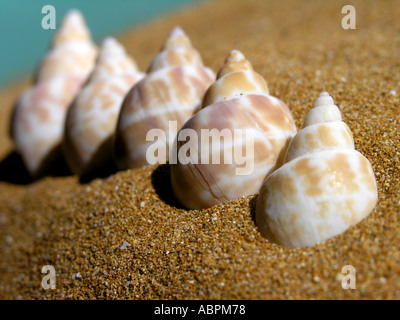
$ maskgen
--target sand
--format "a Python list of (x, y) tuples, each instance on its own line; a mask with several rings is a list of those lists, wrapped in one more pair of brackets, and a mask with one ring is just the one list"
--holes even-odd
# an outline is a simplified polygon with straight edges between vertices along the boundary
[[(216, 72), (231, 49), (240, 49), (268, 82), (271, 93), (286, 102), (292, 110), (298, 129), (320, 91), (329, 91), (342, 111), (343, 118), (353, 132), (356, 148), (371, 161), (378, 182), (379, 202), (370, 216), (344, 233), (314, 247), (298, 249), (288, 249), (269, 242), (260, 236), (254, 221), (255, 195), (205, 210), (185, 210), (174, 200), (170, 187), (168, 166), (149, 166), (82, 181), (71, 175), (48, 177), (32, 183), (26, 176), (7, 134), (9, 115), (13, 101), (27, 85), (28, 80), (10, 87), (0, 93), (0, 179), (0, 295), (2, 299), (358, 299), (400, 299), (400, 187), (399, 97), (400, 93), (400, 27), (398, 20), (400, 10), (399, 1), (250, 1), (233, 0), (206, 2), (145, 24), (119, 37), (142, 69), (146, 69), (174, 25), (181, 25), (201, 53), (206, 64)], [(357, 9), (357, 30), (344, 30), (341, 26), (341, 7), (351, 2)], [(56, 290), (44, 290), (41, 286), (43, 265), (53, 265), (56, 270)], [(342, 268), (347, 264), (356, 268), (356, 290), (342, 290)]]

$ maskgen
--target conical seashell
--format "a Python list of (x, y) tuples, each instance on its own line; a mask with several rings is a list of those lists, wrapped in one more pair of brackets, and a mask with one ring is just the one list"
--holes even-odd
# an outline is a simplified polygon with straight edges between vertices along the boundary
[(37, 77), (37, 82), (41, 82), (59, 76), (65, 77), (68, 76), (79, 76), (85, 78), (91, 72), (97, 54), (97, 50), (91, 39), (89, 30), (87, 28), (83, 17), (78, 10), (70, 10), (67, 14), (53, 39), (52, 46), (50, 51), (43, 60), (38, 70)]
[[(273, 171), (279, 158), (283, 155), (290, 140), (296, 133), (296, 127), (289, 108), (280, 100), (269, 95), (268, 87), (262, 76), (252, 70), (250, 62), (246, 60), (241, 52), (233, 50), (226, 60), (224, 65), (218, 74), (218, 79), (208, 90), (204, 97), (203, 108), (186, 123), (178, 134), (177, 148), (178, 156), (177, 163), (171, 165), (171, 178), (173, 191), (178, 200), (186, 207), (192, 209), (199, 209), (226, 202), (258, 192), (265, 177)], [(184, 161), (180, 160), (181, 151), (185, 146), (186, 140), (181, 139), (187, 130), (193, 130), (199, 138), (199, 143), (194, 144), (190, 151), (190, 161)], [(211, 147), (215, 149), (209, 153), (208, 140), (200, 139), (205, 129), (209, 129), (212, 138), (219, 138), (220, 134), (226, 134), (227, 140), (212, 140)], [(240, 164), (236, 157), (237, 152), (241, 155), (245, 151), (244, 164)], [(212, 156), (221, 157), (220, 164), (214, 162)]]
[(322, 92), (307, 116), (303, 128), (292, 140), (288, 148), (285, 160), (286, 163), (268, 177), (261, 188), (258, 198), (256, 210), (256, 221), (262, 235), (272, 241), (287, 247), (297, 247), (312, 246), (341, 233), (367, 216), (373, 209), (377, 202), (377, 188), (373, 170), (368, 159), (354, 149), (354, 144), (351, 131), (345, 123), (341, 121), (341, 113), (327, 92)]
[(172, 31), (165, 43), (160, 53), (155, 57), (150, 66), (148, 72), (159, 70), (165, 68), (188, 65), (199, 66), (203, 66), (203, 62), (201, 57), (198, 51), (191, 44), (190, 40), (184, 32), (180, 27), (175, 27)]
[(96, 168), (100, 168), (112, 160), (112, 142), (122, 101), (128, 91), (133, 85), (144, 77), (144, 73), (138, 71), (135, 61), (127, 55), (124, 48), (113, 38), (108, 38), (103, 41), (97, 62), (88, 82), (78, 95), (69, 109), (66, 120), (65, 137), (63, 145), (64, 155), (72, 171), (82, 175)]
[(41, 64), (35, 85), (22, 94), (14, 109), (11, 127), (11, 134), (16, 146), (16, 150), (20, 153), (29, 172), (35, 177), (40, 175), (46, 170), (46, 166), (56, 157), (60, 154), (60, 144), (63, 133), (65, 117), (68, 107), (86, 79), (94, 64), (97, 51), (91, 41), (82, 17), (75, 9), (67, 15), (56, 35), (52, 48)]
[(163, 49), (153, 61), (146, 77), (135, 85), (127, 95), (123, 103), (117, 126), (115, 150), (115, 160), (120, 169), (132, 168), (141, 166), (149, 163), (146, 155), (148, 148), (153, 142), (145, 140), (150, 129), (159, 129), (166, 133), (165, 143), (168, 155), (169, 142), (174, 140), (176, 132), (170, 132), (173, 137), (169, 137), (170, 122), (174, 121), (178, 129), (191, 117), (200, 104), (205, 91), (214, 80), (215, 76), (212, 70), (204, 66), (200, 55), (192, 46), (189, 39), (178, 26), (171, 33), (165, 44)]
[(75, 9), (71, 9), (66, 15), (52, 41), (52, 46), (55, 47), (61, 44), (70, 43), (74, 41), (91, 43), (91, 39), (90, 32), (87, 27), (84, 18), (79, 10)]

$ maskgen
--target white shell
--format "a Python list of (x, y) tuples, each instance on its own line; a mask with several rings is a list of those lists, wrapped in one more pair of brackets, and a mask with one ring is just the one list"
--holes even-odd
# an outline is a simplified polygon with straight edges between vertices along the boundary
[(136, 64), (126, 53), (124, 48), (113, 38), (106, 38), (102, 44), (96, 65), (86, 86), (82, 89), (69, 109), (67, 116), (63, 146), (64, 155), (71, 170), (76, 173), (81, 175), (104, 166), (112, 160), (113, 146), (113, 138), (122, 101), (129, 89), (145, 75), (138, 71)]
[[(210, 156), (208, 165), (199, 159), (204, 156), (201, 149), (205, 142), (201, 142), (189, 152), (199, 155), (193, 157), (192, 161), (186, 164), (181, 162), (179, 158), (176, 164), (171, 164), (171, 179), (173, 191), (177, 199), (186, 207), (192, 209), (199, 209), (226, 202), (258, 192), (262, 182), (274, 169), (279, 157), (283, 157), (284, 153), (289, 142), (296, 132), (295, 124), (289, 108), (280, 100), (269, 95), (268, 88), (263, 78), (252, 70), (252, 66), (239, 51), (233, 50), (228, 57), (218, 75), (218, 79), (208, 90), (204, 97), (203, 108), (186, 123), (178, 135), (186, 129), (194, 130), (199, 138), (203, 129), (217, 130), (220, 134), (226, 128), (233, 139), (232, 143), (222, 143), (218, 140), (211, 142), (216, 149)], [(246, 152), (246, 160), (250, 167), (253, 162), (254, 168), (245, 174), (239, 173), (238, 169), (245, 166), (233, 161), (229, 164), (222, 156), (225, 152), (234, 160), (235, 150), (242, 150)], [(250, 145), (243, 138), (247, 134), (254, 137), (254, 153), (249, 149)], [(221, 157), (221, 164), (212, 164), (212, 157), (215, 154)], [(177, 152), (185, 145), (187, 141), (177, 141)], [(236, 129), (241, 129), (243, 136), (233, 137)]]
[(52, 48), (43, 61), (38, 71), (36, 84), (23, 93), (14, 108), (11, 127), (11, 135), (15, 143), (16, 150), (20, 153), (29, 172), (35, 177), (40, 176), (60, 153), (60, 146), (63, 134), (65, 117), (68, 107), (86, 79), (94, 64), (97, 50), (90, 40), (90, 36), (83, 19), (78, 11), (72, 10), (65, 18), (54, 39)]
[(377, 203), (377, 188), (373, 170), (368, 159), (354, 149), (354, 144), (351, 132), (347, 125), (341, 121), (341, 116), (331, 97), (324, 91), (306, 117), (305, 126), (292, 140), (288, 148), (285, 159), (286, 163), (269, 176), (263, 184), (258, 197), (256, 211), (256, 221), (261, 234), (269, 240), (287, 247), (302, 247), (315, 245), (343, 232), (351, 226), (359, 222), (371, 212)]
[(116, 132), (115, 159), (119, 169), (133, 168), (149, 164), (146, 155), (149, 146), (154, 142), (145, 140), (150, 129), (161, 129), (166, 135), (167, 155), (169, 151), (169, 141), (174, 139), (169, 138), (169, 121), (176, 121), (178, 129), (191, 117), (200, 104), (205, 91), (214, 80), (215, 76), (212, 70), (204, 66), (199, 53), (192, 46), (189, 39), (181, 29), (177, 27), (171, 33), (163, 49), (153, 61), (145, 78), (136, 84), (126, 96), (121, 109)]
[(97, 55), (97, 49), (91, 40), (90, 33), (80, 12), (76, 10), (70, 10), (63, 20), (61, 25), (58, 29), (53, 39), (51, 49), (40, 64), (37, 74), (37, 82), (41, 82), (56, 77), (78, 76), (86, 79), (87, 75), (91, 72), (95, 60)]

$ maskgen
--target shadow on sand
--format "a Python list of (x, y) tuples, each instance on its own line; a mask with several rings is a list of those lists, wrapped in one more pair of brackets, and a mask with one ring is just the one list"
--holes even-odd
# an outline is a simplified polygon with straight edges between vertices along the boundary
[(171, 206), (180, 209), (186, 209), (179, 202), (175, 197), (172, 190), (170, 174), (170, 164), (162, 164), (157, 167), (152, 174), (151, 179), (152, 184), (157, 194), (162, 201)]
[(27, 170), (23, 162), (22, 157), (15, 151), (11, 151), (0, 163), (0, 182), (5, 182), (13, 184), (22, 185), (26, 185), (31, 183), (38, 179), (46, 176), (55, 177), (61, 177), (68, 176), (72, 175), (66, 164), (64, 159), (62, 156), (58, 156), (52, 160), (51, 165), (47, 171), (34, 179)]

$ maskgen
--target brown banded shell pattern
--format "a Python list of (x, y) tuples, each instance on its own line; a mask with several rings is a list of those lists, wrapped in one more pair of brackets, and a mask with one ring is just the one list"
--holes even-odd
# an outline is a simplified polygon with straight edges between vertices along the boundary
[(258, 197), (256, 211), (256, 222), (262, 235), (271, 241), (275, 242), (287, 247), (303, 247), (315, 245), (343, 232), (369, 215), (377, 203), (377, 186), (373, 170), (368, 159), (354, 149), (353, 137), (349, 128), (342, 120), (340, 110), (335, 106), (332, 98), (327, 92), (322, 92), (311, 110), (307, 114), (303, 129), (293, 138), (288, 148), (285, 158), (285, 164), (269, 176), (263, 184)]
[[(274, 171), (278, 159), (284, 155), (287, 145), (296, 132), (296, 127), (289, 108), (280, 100), (270, 95), (265, 81), (262, 76), (254, 71), (249, 61), (238, 50), (233, 50), (226, 59), (225, 64), (218, 73), (218, 78), (205, 94), (203, 102), (203, 108), (186, 123), (179, 134), (184, 133), (186, 129), (194, 130), (199, 138), (203, 129), (215, 130), (214, 138), (224, 131), (231, 134), (232, 142), (227, 144), (224, 139), (211, 141), (211, 148), (208, 148), (209, 158), (205, 162), (200, 159), (204, 154), (203, 146), (210, 141), (201, 141), (192, 149), (195, 159), (184, 164), (179, 159), (179, 151), (189, 141), (181, 139), (177, 141), (178, 160), (176, 164), (171, 164), (171, 179), (173, 191), (178, 200), (186, 207), (192, 209), (200, 209), (223, 203), (258, 192), (261, 185), (266, 176)], [(254, 164), (252, 170), (245, 174), (239, 174), (237, 169), (247, 165), (237, 163), (234, 159), (235, 150), (241, 150), (241, 155), (245, 154), (245, 162)], [(250, 134), (254, 140), (254, 151), (250, 151), (245, 135)], [(214, 162), (212, 157), (221, 155), (219, 164)], [(240, 134), (235, 138), (235, 132), (238, 128)], [(226, 162), (225, 155), (231, 155), (230, 159)]]
[(102, 167), (112, 161), (113, 147), (113, 139), (122, 102), (126, 94), (132, 86), (144, 77), (144, 73), (140, 72), (137, 68), (136, 62), (126, 54), (125, 49), (113, 38), (106, 38), (102, 43), (96, 65), (87, 84), (80, 92), (69, 109), (67, 116), (63, 146), (64, 155), (71, 170), (76, 173), (81, 175)]
[(178, 129), (188, 120), (199, 107), (204, 93), (215, 79), (215, 75), (212, 70), (204, 66), (201, 58), (197, 50), (193, 48), (189, 39), (180, 27), (176, 27), (171, 33), (160, 53), (156, 56), (149, 68), (149, 73), (130, 90), (124, 100), (117, 125), (115, 149), (115, 160), (120, 169), (140, 167), (149, 163), (146, 156), (148, 148), (152, 145), (153, 141), (147, 141), (147, 133), (153, 129), (159, 129), (166, 133), (165, 143), (168, 156), (169, 150), (169, 141), (173, 141), (176, 132), (172, 132), (173, 138), (169, 137), (170, 121), (175, 121)]
[(11, 126), (11, 135), (14, 141), (16, 149), (21, 155), (28, 170), (34, 178), (40, 175), (46, 170), (47, 165), (53, 161), (61, 152), (61, 142), (63, 134), (65, 118), (68, 107), (83, 84), (93, 67), (97, 53), (97, 49), (91, 41), (89, 32), (82, 16), (77, 10), (72, 10), (65, 17), (53, 40), (53, 45), (41, 64), (38, 71), (36, 84), (22, 94), (14, 107)]

